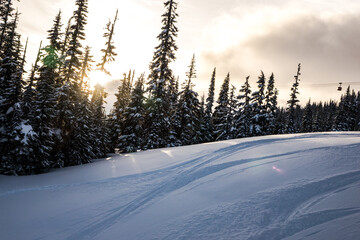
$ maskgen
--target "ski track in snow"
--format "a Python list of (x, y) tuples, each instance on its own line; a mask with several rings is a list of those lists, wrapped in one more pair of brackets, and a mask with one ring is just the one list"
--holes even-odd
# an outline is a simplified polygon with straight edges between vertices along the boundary
[[(220, 206), (215, 210), (201, 212), (191, 218), (181, 221), (187, 223), (180, 231), (176, 231), (169, 235), (162, 237), (165, 239), (208, 239), (213, 233), (214, 239), (241, 239), (262, 240), (283, 239), (308, 228), (333, 220), (351, 215), (360, 215), (360, 208), (349, 208), (328, 210), (311, 213), (299, 214), (299, 212), (305, 212), (311, 205), (304, 207), (302, 205), (308, 202), (314, 203), (325, 195), (333, 193), (350, 185), (356, 184), (360, 187), (360, 171), (354, 171), (327, 178), (316, 181), (305, 182), (300, 184), (288, 186), (282, 189), (275, 189), (270, 192), (259, 193), (248, 201)], [(205, 219), (207, 226), (203, 231), (198, 231), (198, 227), (197, 219)], [(216, 235), (220, 228), (222, 232), (227, 232), (224, 238)], [(240, 236), (237, 232), (238, 229), (245, 229)], [(231, 233), (235, 228), (235, 233)], [(276, 215), (276, 219), (272, 218)]]
[[(166, 169), (176, 173), (170, 173), (171, 177), (165, 178), (162, 184), (135, 199), (124, 206), (121, 206), (110, 210), (99, 216), (100, 220), (89, 225), (83, 230), (68, 238), (76, 240), (82, 237), (93, 238), (100, 232), (115, 224), (118, 220), (127, 216), (139, 209), (144, 207), (157, 199), (186, 186), (187, 185), (199, 179), (228, 168), (251, 162), (259, 161), (267, 159), (274, 159), (278, 157), (287, 156), (303, 152), (302, 150), (275, 155), (271, 155), (259, 158), (244, 159), (232, 162), (225, 163), (206, 167), (206, 165), (221, 158), (227, 157), (233, 154), (237, 154), (242, 151), (268, 143), (272, 143), (289, 139), (272, 139), (268, 140), (264, 140), (242, 143), (232, 146), (224, 148), (179, 165)], [(306, 151), (318, 150), (322, 149), (325, 150), (329, 148), (313, 148)], [(272, 164), (277, 161), (262, 163), (265, 164)], [(263, 165), (259, 164), (251, 167), (251, 168)], [(247, 169), (248, 168), (244, 168), (243, 171)]]
[[(207, 177), (232, 168), (238, 174), (266, 165), (272, 166), (281, 160), (282, 162), (305, 153), (331, 152), (351, 150), (360, 154), (360, 143), (335, 146), (326, 146), (290, 151), (274, 154), (269, 153), (259, 157), (242, 158), (242, 153), (270, 144), (278, 144), (291, 141), (322, 138), (353, 137), (360, 137), (360, 134), (345, 134), (315, 134), (295, 135), (291, 137), (267, 138), (242, 142), (213, 151), (209, 151), (202, 155), (178, 164), (149, 172), (94, 181), (72, 184), (52, 185), (39, 187), (16, 189), (0, 193), (0, 200), (19, 194), (29, 194), (39, 192), (58, 192), (75, 191), (86, 188), (97, 190), (109, 189), (114, 191), (112, 196), (104, 199), (99, 207), (97, 202), (75, 210), (64, 212), (59, 216), (54, 216), (54, 222), (57, 217), (66, 218), (73, 215), (78, 217), (73, 219), (72, 226), (66, 229), (58, 229), (55, 236), (59, 236), (59, 239), (77, 240), (84, 239), (101, 239), (100, 235), (115, 226), (123, 223), (141, 213), (146, 209), (180, 190), (189, 191), (197, 187), (192, 185), (200, 180), (206, 182), (215, 180)], [(360, 207), (329, 209), (314, 212), (310, 210), (317, 204), (343, 191), (360, 186), (360, 169), (354, 169), (318, 179), (304, 179), (272, 189), (256, 193), (249, 198), (221, 204), (168, 222), (160, 227), (154, 227), (153, 232), (140, 232), (128, 239), (237, 239), (266, 240), (287, 238), (306, 229), (346, 217), (360, 216)], [(219, 159), (224, 159), (231, 157), (232, 161), (218, 162)], [(50, 236), (42, 235), (36, 239), (48, 239)], [(322, 230), (318, 230), (308, 235), (309, 238)], [(115, 189), (121, 189), (118, 195)], [(90, 207), (93, 211), (87, 212)]]

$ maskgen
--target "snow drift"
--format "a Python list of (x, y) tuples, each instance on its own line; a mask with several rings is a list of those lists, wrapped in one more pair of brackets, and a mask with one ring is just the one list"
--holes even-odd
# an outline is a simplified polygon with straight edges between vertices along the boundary
[(16, 239), (127, 239), (284, 239), (360, 239), (360, 133), (322, 133), (258, 137), (167, 149), (162, 149), (123, 155), (115, 155), (103, 160), (98, 160), (91, 164), (63, 169), (36, 176), (16, 177), (0, 176), (0, 225), (1, 239), (11, 240)]

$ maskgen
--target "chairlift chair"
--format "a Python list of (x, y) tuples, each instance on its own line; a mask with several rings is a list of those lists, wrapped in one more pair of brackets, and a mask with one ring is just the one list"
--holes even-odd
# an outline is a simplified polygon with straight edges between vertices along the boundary
[(336, 90), (341, 91), (342, 91), (342, 82), (340, 82), (339, 85), (338, 89)]

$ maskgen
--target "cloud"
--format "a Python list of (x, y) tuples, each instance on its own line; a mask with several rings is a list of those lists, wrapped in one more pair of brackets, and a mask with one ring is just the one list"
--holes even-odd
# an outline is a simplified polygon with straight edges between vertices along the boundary
[[(334, 15), (325, 18), (313, 15), (302, 14), (272, 25), (268, 25), (266, 31), (260, 34), (253, 34), (220, 52), (204, 51), (201, 56), (204, 65), (214, 65), (221, 69), (226, 69), (231, 72), (236, 84), (243, 80), (246, 75), (252, 75), (253, 87), (260, 70), (264, 70), (269, 76), (273, 71), (276, 75), (278, 87), (285, 92), (282, 96), (287, 97), (287, 90), (292, 83), (294, 74), (297, 68), (297, 63), (301, 62), (303, 66), (301, 88), (304, 98), (321, 99), (337, 98), (336, 83), (341, 82), (359, 82), (360, 68), (360, 59), (358, 51), (360, 47), (360, 28), (354, 27), (360, 25), (360, 17), (356, 15)], [(323, 88), (330, 88), (326, 93)]]

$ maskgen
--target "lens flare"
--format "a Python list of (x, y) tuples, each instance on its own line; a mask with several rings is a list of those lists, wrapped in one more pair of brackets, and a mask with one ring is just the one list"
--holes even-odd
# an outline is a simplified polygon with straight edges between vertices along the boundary
[(279, 167), (274, 166), (271, 168), (277, 172), (277, 173), (282, 174), (285, 172), (283, 170), (278, 168)]

